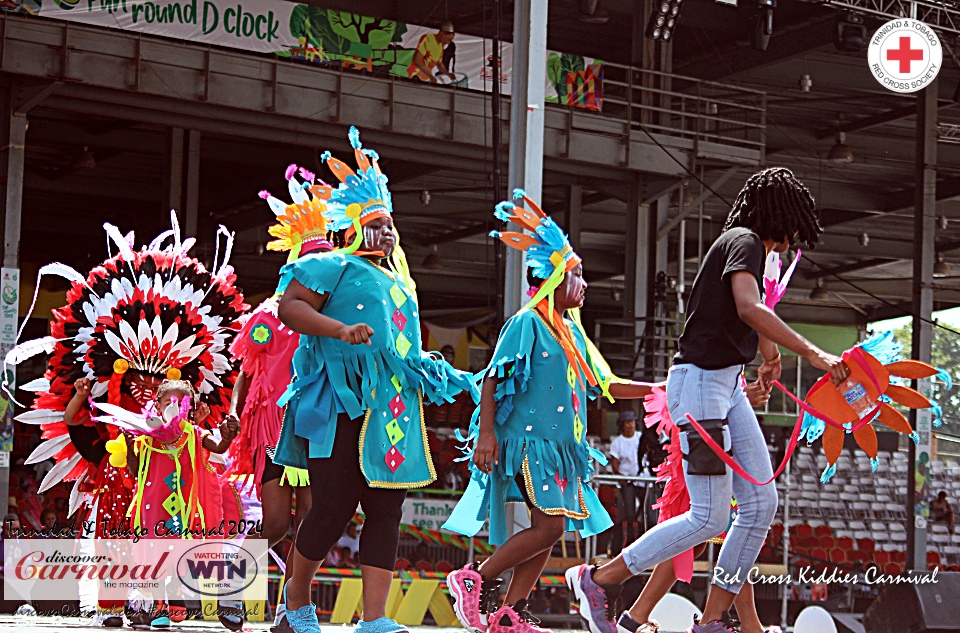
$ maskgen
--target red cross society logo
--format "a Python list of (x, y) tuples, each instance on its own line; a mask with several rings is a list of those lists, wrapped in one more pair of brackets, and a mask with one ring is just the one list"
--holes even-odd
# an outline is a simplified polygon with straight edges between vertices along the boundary
[(878, 29), (871, 39), (868, 51), (868, 61), (871, 71), (878, 82), (891, 91), (902, 93), (911, 93), (926, 87), (937, 75), (942, 64), (943, 50), (938, 35), (930, 26), (920, 21), (908, 18), (902, 18), (889, 21)]

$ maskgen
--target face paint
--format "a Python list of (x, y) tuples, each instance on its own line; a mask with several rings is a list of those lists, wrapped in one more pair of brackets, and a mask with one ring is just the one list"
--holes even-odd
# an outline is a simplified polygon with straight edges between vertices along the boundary
[(582, 275), (582, 267), (578, 266), (572, 270), (567, 272), (562, 283), (558, 289), (558, 303), (565, 309), (569, 309), (578, 307), (582, 307), (585, 297), (585, 291), (587, 284)]
[(377, 218), (364, 225), (362, 229), (364, 242), (363, 249), (370, 252), (382, 252), (388, 257), (392, 252), (396, 243), (396, 238), (393, 229), (392, 222), (387, 218)]
[(156, 396), (156, 389), (160, 381), (157, 377), (143, 375), (138, 373), (135, 373), (130, 375), (129, 388), (132, 396), (141, 407), (154, 400)]

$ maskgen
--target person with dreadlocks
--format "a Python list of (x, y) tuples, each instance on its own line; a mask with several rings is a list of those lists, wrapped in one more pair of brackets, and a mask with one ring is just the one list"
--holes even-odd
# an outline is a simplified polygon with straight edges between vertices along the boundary
[[(263, 511), (263, 537), (271, 548), (284, 539), (290, 529), (294, 497), (296, 501), (296, 512), (292, 519), (294, 535), (312, 503), (308, 475), (305, 470), (277, 465), (272, 459), (280, 432), (283, 409), (276, 404), (291, 382), (292, 359), (300, 340), (300, 334), (283, 325), (278, 317), (279, 293), (263, 301), (249, 317), (229, 348), (240, 368), (234, 388), (229, 417), (240, 425), (240, 435), (230, 448), (228, 455), (232, 460), (231, 472), (251, 473)], [(304, 168), (290, 165), (285, 172), (291, 203), (286, 203), (264, 191), (259, 196), (267, 201), (278, 222), (267, 230), (276, 239), (267, 244), (267, 250), (289, 252), (288, 264), (310, 253), (332, 251), (323, 211), (326, 207), (311, 191), (316, 176)], [(290, 633), (282, 598), (276, 610), (273, 633)], [(285, 582), (293, 575), (294, 558), (289, 556), (284, 573)]]
[[(118, 427), (97, 420), (91, 407), (104, 403), (138, 415), (155, 397), (156, 388), (162, 379), (185, 379), (202, 395), (197, 407), (219, 419), (226, 410), (233, 382), (232, 371), (224, 352), (243, 312), (248, 309), (227, 259), (210, 271), (188, 253), (196, 239), (182, 239), (176, 214), (171, 214), (171, 227), (139, 250), (134, 250), (134, 233), (123, 235), (115, 225), (104, 224), (109, 243), (117, 252), (85, 275), (62, 263), (51, 263), (40, 268), (36, 289), (45, 276), (59, 276), (71, 282), (64, 307), (54, 310), (50, 336), (18, 344), (4, 360), (12, 366), (42, 352), (50, 355), (45, 376), (22, 387), (37, 394), (33, 409), (17, 417), (22, 422), (41, 425), (44, 440), (26, 461), (33, 464), (52, 458), (57, 462), (41, 483), (40, 493), (63, 480), (76, 482), (70, 495), (69, 514), (85, 508), (94, 524), (96, 538), (123, 538), (131, 531), (126, 513), (135, 493), (135, 480), (108, 450), (124, 446)], [(124, 600), (99, 600), (96, 622), (107, 627), (123, 627)], [(217, 236), (226, 236), (226, 254), (231, 250), (232, 235), (221, 227)], [(134, 623), (150, 623), (134, 611), (127, 611)]]
[[(738, 196), (720, 237), (712, 244), (697, 275), (688, 304), (687, 320), (665, 388), (671, 418), (682, 422), (689, 414), (724, 451), (732, 450), (743, 469), (762, 482), (771, 479), (773, 474), (760, 427), (740, 383), (744, 365), (754, 360), (758, 349), (764, 361), (757, 374), (762, 387), (768, 391), (781, 374), (779, 344), (842, 382), (849, 372), (842, 359), (818, 348), (787, 326), (762, 300), (762, 277), (768, 252), (784, 253), (790, 246), (803, 243), (813, 247), (821, 232), (814, 201), (806, 187), (786, 168), (768, 168), (750, 177)], [(581, 605), (580, 611), (593, 633), (617, 633), (616, 608), (619, 584), (650, 567), (670, 559), (719, 534), (727, 527), (731, 495), (736, 497), (740, 512), (724, 538), (703, 616), (690, 627), (689, 633), (725, 633), (736, 630), (727, 612), (742, 587), (762, 545), (778, 505), (775, 484), (757, 486), (735, 475), (688, 423), (683, 423), (680, 437), (683, 471), (690, 500), (690, 510), (654, 527), (602, 568), (582, 564), (567, 571), (566, 579)]]
[[(602, 395), (612, 399), (639, 399), (651, 392), (650, 384), (618, 380), (614, 382), (604, 360), (585, 334), (578, 318), (586, 290), (581, 259), (572, 249), (561, 229), (521, 190), (514, 191), (515, 200), (523, 199), (525, 208), (508, 201), (499, 204), (495, 215), (533, 233), (492, 233), (510, 247), (526, 252), (532, 301), (505, 323), (483, 381), (481, 401), (471, 423), (467, 450), (472, 472), (470, 485), (443, 528), (473, 537), (490, 516), (490, 543), (499, 547), (483, 564), (471, 564), (448, 575), (447, 582), (459, 621), (472, 633), (535, 633), (541, 631), (526, 604), (557, 542), (571, 529), (586, 537), (603, 532), (613, 524), (589, 482), (593, 458), (605, 464), (606, 457), (587, 443), (585, 423), (588, 401)], [(531, 526), (507, 538), (506, 504), (510, 502), (525, 502), (530, 510)], [(512, 568), (513, 573), (502, 608), (497, 605), (499, 576)]]
[(427, 486), (437, 478), (427, 443), (422, 410), (423, 401), (443, 404), (465, 389), (478, 398), (470, 375), (454, 369), (439, 356), (423, 351), (416, 292), (393, 225), (391, 196), (376, 153), (362, 147), (357, 129), (351, 126), (349, 135), (358, 171), (325, 153), (323, 159), (341, 183), (336, 188), (319, 185), (310, 189), (324, 202), (327, 224), (343, 247), (329, 253), (313, 253), (286, 265), (281, 272), (279, 314), (281, 322), (302, 336), (293, 361), (296, 376), (279, 404), (289, 401), (274, 458), (275, 463), (308, 469), (314, 503), (300, 525), (292, 557), (295, 568), (285, 589), (286, 619), (296, 633), (320, 633), (316, 610), (309, 597), (315, 571), (339, 538), (361, 504), (365, 517), (359, 552), (363, 589), (363, 614), (356, 630), (361, 633), (396, 633), (407, 629), (386, 616), (386, 605), (396, 559), (405, 490)]

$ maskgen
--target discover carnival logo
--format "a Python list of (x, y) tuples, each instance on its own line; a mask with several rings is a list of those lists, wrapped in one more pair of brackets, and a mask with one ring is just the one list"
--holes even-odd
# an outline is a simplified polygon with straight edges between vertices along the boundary
[(82, 580), (95, 580), (101, 600), (124, 600), (130, 590), (136, 589), (148, 594), (165, 586), (173, 593), (181, 589), (192, 595), (227, 597), (241, 595), (248, 600), (266, 599), (267, 569), (263, 563), (267, 555), (267, 542), (263, 539), (177, 539), (170, 539), (75, 539), (4, 539), (3, 579), (4, 594), (31, 597), (35, 599), (79, 599), (79, 585)]
[(939, 38), (935, 31), (927, 24), (910, 18), (902, 18), (888, 21), (876, 31), (871, 40), (868, 50), (868, 63), (872, 73), (879, 83), (889, 90), (901, 93), (915, 92), (927, 86), (937, 75), (942, 65), (943, 49)]

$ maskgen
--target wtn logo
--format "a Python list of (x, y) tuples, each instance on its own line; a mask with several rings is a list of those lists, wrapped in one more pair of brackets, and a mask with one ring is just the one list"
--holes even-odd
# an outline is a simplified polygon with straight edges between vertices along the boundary
[(247, 578), (247, 559), (240, 560), (236, 563), (228, 560), (188, 560), (186, 562), (191, 578), (195, 580), (200, 579), (233, 580)]

